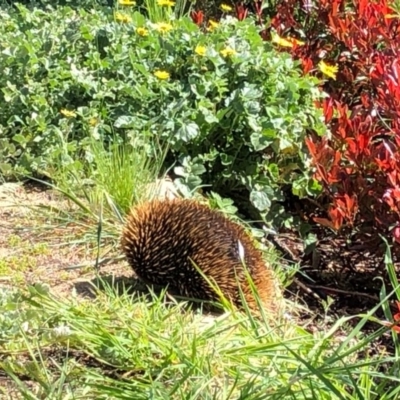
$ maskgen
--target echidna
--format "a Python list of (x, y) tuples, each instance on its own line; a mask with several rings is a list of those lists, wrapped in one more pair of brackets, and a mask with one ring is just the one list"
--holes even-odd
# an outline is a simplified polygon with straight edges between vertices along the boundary
[(193, 200), (173, 199), (149, 201), (133, 208), (129, 214), (122, 235), (121, 243), (128, 262), (140, 280), (147, 284), (167, 286), (171, 293), (184, 297), (210, 301), (219, 301), (218, 295), (196, 269), (193, 263), (212, 281), (216, 283), (226, 298), (230, 299), (237, 307), (241, 305), (238, 281), (248, 304), (251, 309), (257, 309), (256, 303), (243, 267), (243, 260), (258, 292), (260, 299), (266, 310), (275, 311), (277, 288), (272, 271), (266, 267), (261, 252), (257, 249), (249, 236), (241, 226), (226, 218), (223, 214)]

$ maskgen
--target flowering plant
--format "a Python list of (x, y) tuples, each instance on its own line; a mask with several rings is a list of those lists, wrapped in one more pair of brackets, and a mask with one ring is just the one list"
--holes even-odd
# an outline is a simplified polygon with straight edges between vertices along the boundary
[[(182, 190), (189, 191), (201, 185), (207, 185), (226, 197), (242, 196), (269, 220), (283, 216), (278, 202), (284, 199), (281, 186), (291, 182), (297, 195), (303, 196), (319, 189), (308, 168), (309, 159), (304, 140), (308, 130), (313, 129), (318, 136), (326, 132), (321, 113), (313, 104), (322, 98), (317, 79), (302, 76), (299, 66), (288, 54), (279, 53), (272, 43), (263, 42), (253, 21), (225, 20), (201, 28), (189, 18), (152, 21), (137, 11), (133, 1), (121, 0), (115, 15), (85, 13), (77, 17), (76, 12), (66, 7), (54, 10), (51, 22), (39, 14), (30, 18), (33, 29), (40, 25), (48, 34), (27, 39), (18, 29), (3, 24), (0, 29), (8, 54), (7, 58), (0, 57), (0, 66), (5, 73), (0, 77), (2, 103), (6, 104), (0, 116), (0, 123), (6, 142), (0, 151), (22, 171), (37, 170), (48, 175), (50, 166), (61, 163), (64, 168), (85, 159), (92, 162), (87, 139), (110, 140), (111, 133), (132, 144), (139, 143), (145, 137), (153, 137), (160, 144), (170, 149), (168, 163), (176, 163), (175, 173)], [(30, 60), (36, 59), (36, 63), (27, 63), (24, 57), (25, 45), (30, 47)], [(27, 12), (22, 5), (8, 21), (13, 24), (14, 18)], [(74, 40), (69, 40), (71, 20), (75, 21)], [(46, 46), (49, 37), (57, 38), (48, 52)], [(169, 8), (172, 4), (164, 2), (159, 8)], [(0, 166), (5, 173), (8, 162)], [(45, 74), (36, 68), (42, 64)]]

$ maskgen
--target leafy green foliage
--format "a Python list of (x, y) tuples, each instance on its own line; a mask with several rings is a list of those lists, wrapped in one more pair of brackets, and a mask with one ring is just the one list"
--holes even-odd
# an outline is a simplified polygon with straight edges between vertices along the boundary
[(325, 131), (320, 112), (314, 108), (314, 101), (321, 96), (314, 78), (304, 77), (290, 56), (276, 52), (269, 43), (262, 42), (256, 27), (251, 21), (233, 22), (228, 18), (210, 32), (202, 33), (193, 22), (185, 18), (161, 25), (153, 24), (132, 8), (126, 8), (117, 15), (110, 8), (91, 12), (64, 7), (29, 10), (17, 4), (17, 11), (6, 10), (0, 11), (0, 67), (3, 72), (0, 78), (1, 93), (0, 138), (1, 172), (5, 175), (37, 173), (48, 174), (54, 164), (64, 168), (73, 163), (91, 162), (90, 145), (92, 139), (108, 142), (113, 135), (132, 145), (149, 136), (170, 147), (169, 162), (179, 160), (175, 171), (181, 184), (190, 190), (201, 184), (210, 185), (214, 191), (229, 197), (236, 191), (245, 191), (255, 207), (263, 213), (269, 212), (274, 201), (282, 200), (281, 185), (291, 183), (301, 197), (316, 189), (307, 167), (308, 157), (304, 144), (306, 130), (311, 129), (322, 135)]

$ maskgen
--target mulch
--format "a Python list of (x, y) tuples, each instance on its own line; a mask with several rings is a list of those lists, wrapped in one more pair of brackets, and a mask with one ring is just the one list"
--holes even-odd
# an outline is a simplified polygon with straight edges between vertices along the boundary
[[(361, 313), (365, 314), (381, 303), (380, 294), (384, 284), (388, 295), (393, 289), (385, 263), (386, 245), (380, 236), (383, 232), (378, 232), (374, 226), (366, 224), (355, 224), (356, 228), (346, 228), (340, 232), (335, 232), (312, 222), (314, 216), (324, 216), (321, 210), (311, 209), (306, 206), (301, 208), (297, 205), (295, 214), (306, 220), (312, 227), (311, 231), (317, 238), (313, 251), (305, 252), (303, 241), (298, 232), (287, 230), (267, 239), (282, 253), (283, 262), (289, 265), (294, 263), (301, 266), (293, 282), (287, 289), (287, 297), (294, 301), (305, 303), (309, 311), (301, 314), (301, 320), (308, 324), (308, 329), (317, 330), (324, 326), (325, 330), (328, 319), (332, 324), (339, 318), (345, 316), (353, 316)], [(393, 354), (394, 350), (393, 338), (389, 332), (372, 343), (370, 351), (374, 353), (385, 353)], [(393, 263), (398, 278), (400, 281), (400, 246), (387, 237), (386, 238), (389, 244)], [(376, 322), (367, 322), (362, 329), (364, 335), (371, 334), (382, 326)], [(393, 295), (390, 299), (390, 305), (393, 315), (399, 312), (396, 303), (397, 298)], [(379, 307), (373, 316), (382, 320), (386, 320), (382, 307)], [(353, 319), (349, 325), (354, 327), (360, 319)], [(328, 309), (326, 306), (328, 299), (330, 303)]]

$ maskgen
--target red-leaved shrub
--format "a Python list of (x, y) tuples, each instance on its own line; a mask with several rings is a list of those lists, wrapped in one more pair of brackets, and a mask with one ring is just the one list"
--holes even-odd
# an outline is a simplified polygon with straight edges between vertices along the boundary
[(305, 72), (319, 74), (318, 65), (322, 59), (328, 64), (337, 65), (338, 71), (336, 79), (327, 79), (322, 88), (330, 95), (322, 105), (326, 122), (330, 126), (332, 138), (308, 137), (307, 144), (317, 171), (316, 176), (323, 184), (325, 193), (329, 198), (328, 218), (316, 220), (320, 223), (338, 229), (345, 224), (372, 222), (377, 226), (391, 231), (396, 240), (400, 241), (400, 33), (400, 19), (396, 17), (387, 0), (374, 1), (364, 0), (318, 0), (311, 2), (295, 0), (281, 0), (277, 7), (276, 14), (272, 21), (272, 25), (281, 37), (296, 37), (306, 43), (301, 46), (294, 46), (291, 50), (294, 57), (301, 60)]

